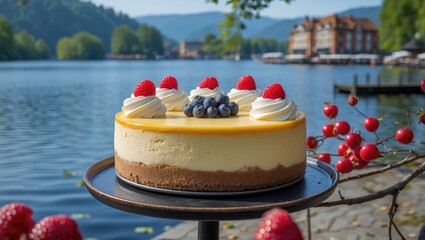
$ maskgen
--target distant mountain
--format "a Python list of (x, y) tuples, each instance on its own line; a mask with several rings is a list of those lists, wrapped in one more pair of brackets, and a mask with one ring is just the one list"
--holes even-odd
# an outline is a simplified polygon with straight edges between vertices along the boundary
[[(162, 15), (137, 17), (136, 20), (140, 23), (145, 23), (156, 27), (164, 34), (176, 41), (187, 40), (201, 40), (208, 32), (217, 35), (221, 32), (216, 25), (223, 20), (223, 13), (217, 12), (208, 12), (206, 13), (180, 15)], [(275, 19), (267, 17), (263, 17), (249, 21), (245, 21), (247, 27), (242, 33), (245, 38), (271, 38), (280, 41), (287, 41), (291, 30), (294, 24), (300, 23), (304, 21), (304, 17), (289, 19)], [(335, 13), (339, 15), (352, 15), (356, 17), (370, 18), (374, 23), (379, 25), (379, 14), (382, 6), (377, 6), (375, 7), (364, 7), (351, 9), (341, 12)]]
[[(180, 15), (161, 15), (137, 17), (136, 20), (140, 23), (144, 23), (156, 27), (164, 34), (171, 38), (175, 39), (176, 41), (187, 40), (201, 40), (206, 34), (211, 33), (217, 35), (221, 32), (218, 27), (218, 23), (224, 20), (223, 13), (217, 12), (206, 12), (208, 13), (203, 13)], [(266, 17), (265, 17), (247, 22), (250, 26), (244, 31), (244, 35), (249, 35), (254, 33), (265, 27), (276, 23), (278, 20)]]
[(0, 0), (0, 15), (5, 16), (16, 32), (24, 30), (38, 38), (42, 38), (49, 46), (54, 53), (55, 49), (58, 40), (63, 37), (70, 36), (80, 31), (84, 31), (92, 33), (100, 37), (104, 43), (106, 50), (110, 49), (111, 36), (114, 28), (119, 25), (126, 24), (134, 29), (138, 29), (139, 23), (122, 13), (117, 13), (111, 8), (106, 8), (102, 6), (97, 6), (90, 2), (84, 2), (77, 0), (32, 0), (22, 7), (17, 7), (17, 0)]

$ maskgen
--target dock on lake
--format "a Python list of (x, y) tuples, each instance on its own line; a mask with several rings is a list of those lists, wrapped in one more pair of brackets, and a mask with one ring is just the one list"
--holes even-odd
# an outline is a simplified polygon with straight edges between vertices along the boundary
[(357, 78), (358, 78), (356, 74), (353, 79), (353, 84), (334, 84), (334, 92), (338, 93), (342, 93), (356, 95), (365, 95), (388, 94), (418, 94), (422, 92), (419, 82), (409, 82), (405, 83), (401, 81), (390, 83), (381, 83), (380, 79), (378, 76), (376, 83), (370, 83), (369, 79), (369, 75), (366, 76), (366, 83), (358, 83)]
[(379, 85), (375, 84), (334, 84), (334, 91), (338, 93), (343, 93), (356, 95), (385, 94), (410, 94), (421, 93), (420, 83), (410, 83), (401, 85), (397, 84), (383, 84)]

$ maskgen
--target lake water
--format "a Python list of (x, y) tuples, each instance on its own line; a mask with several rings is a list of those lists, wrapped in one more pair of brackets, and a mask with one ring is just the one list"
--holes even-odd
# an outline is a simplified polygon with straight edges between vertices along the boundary
[[(406, 69), (364, 66), (290, 65), (270, 65), (248, 61), (115, 61), (83, 62), (34, 61), (0, 63), (0, 206), (10, 202), (23, 202), (31, 206), (34, 211), (34, 218), (38, 220), (45, 216), (59, 213), (72, 214), (83, 214), (84, 218), (76, 219), (85, 238), (110, 239), (148, 239), (163, 231), (164, 226), (176, 224), (180, 221), (146, 217), (119, 211), (104, 205), (93, 198), (84, 187), (79, 187), (76, 183), (81, 181), (85, 170), (94, 163), (113, 155), (113, 134), (114, 114), (120, 110), (123, 99), (129, 96), (137, 83), (144, 79), (151, 79), (158, 85), (163, 76), (172, 75), (178, 79), (180, 88), (187, 92), (196, 86), (203, 77), (213, 75), (217, 77), (221, 87), (227, 92), (233, 87), (240, 76), (250, 74), (256, 79), (257, 86), (261, 89), (274, 82), (280, 82), (285, 89), (287, 97), (292, 98), (302, 110), (307, 113), (308, 134), (316, 135), (321, 134), (321, 126), (329, 121), (322, 114), (323, 102), (333, 102), (339, 106), (341, 119), (349, 120), (353, 126), (362, 127), (362, 118), (346, 104), (347, 95), (333, 93), (333, 83), (351, 83), (354, 74), (358, 74), (361, 83), (369, 73), (372, 82), (381, 74), (383, 82), (397, 81), (400, 74), (405, 81), (419, 81), (425, 77), (425, 69), (408, 71)], [(415, 111), (420, 107), (425, 108), (425, 94), (413, 95), (370, 96), (361, 98), (358, 107), (369, 115), (385, 114), (389, 116), (380, 123), (382, 136), (390, 135), (395, 131), (394, 120), (405, 121), (405, 109), (410, 108)], [(155, 234), (149, 235), (135, 233), (134, 229), (140, 226), (152, 226)], [(417, 140), (425, 141), (423, 126), (413, 125)], [(65, 178), (64, 171), (76, 174)]]

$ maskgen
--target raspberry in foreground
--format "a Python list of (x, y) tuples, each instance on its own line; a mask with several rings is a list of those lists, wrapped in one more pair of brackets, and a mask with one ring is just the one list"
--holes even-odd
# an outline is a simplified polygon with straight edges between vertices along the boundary
[(282, 209), (274, 208), (264, 213), (263, 217), (254, 235), (254, 240), (302, 240), (303, 238), (300, 230), (295, 222), (293, 222), (288, 212)]
[(3, 206), (0, 210), (0, 239), (20, 239), (22, 234), (27, 234), (34, 225), (34, 221), (31, 217), (33, 213), (30, 207), (24, 204), (20, 203), (10, 203), (12, 204), (7, 204)]
[(57, 215), (49, 216), (44, 218), (36, 224), (29, 234), (29, 239), (32, 240), (81, 240), (82, 238), (80, 232), (79, 232), (77, 223), (71, 218), (69, 216), (60, 214), (61, 215)]

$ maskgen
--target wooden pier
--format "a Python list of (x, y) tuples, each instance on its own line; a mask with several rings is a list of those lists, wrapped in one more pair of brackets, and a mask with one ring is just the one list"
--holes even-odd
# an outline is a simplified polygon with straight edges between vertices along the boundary
[(343, 85), (339, 84), (334, 84), (334, 91), (338, 93), (343, 93), (357, 95), (365, 95), (388, 94), (418, 94), (422, 92), (421, 88), (419, 83), (410, 83), (408, 84), (401, 84), (403, 85), (395, 84), (383, 84), (379, 85), (375, 84), (347, 84)]
[(422, 93), (421, 87), (419, 82), (403, 82), (400, 75), (396, 82), (388, 83), (381, 83), (381, 79), (379, 75), (378, 76), (375, 83), (370, 83), (370, 75), (368, 72), (366, 75), (366, 83), (358, 83), (358, 76), (356, 73), (353, 77), (353, 84), (334, 84), (334, 92), (339, 93), (351, 94), (356, 95), (365, 95), (388, 94), (417, 94)]

